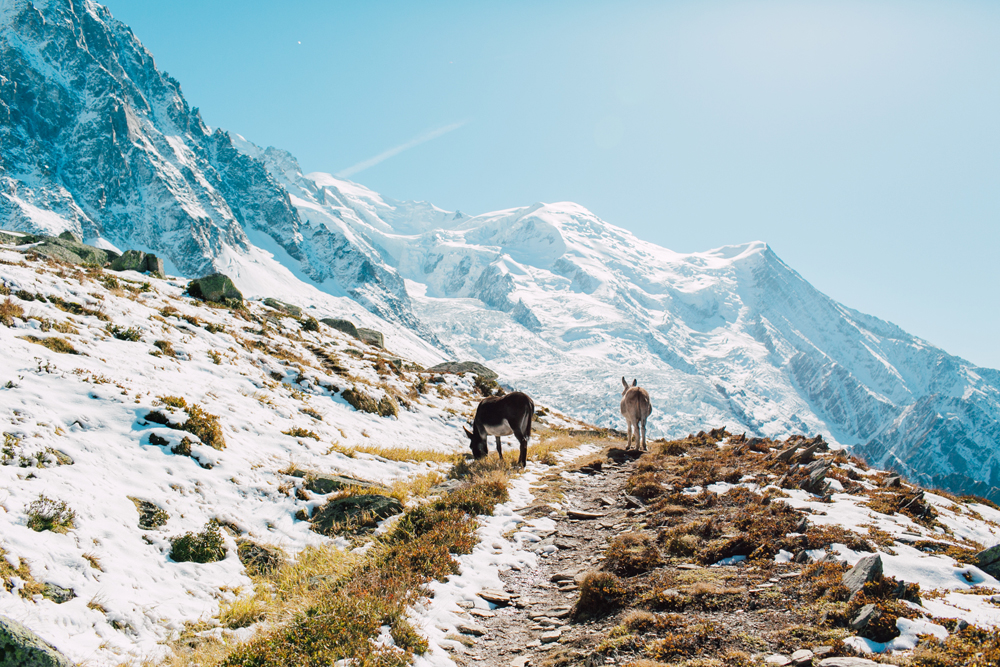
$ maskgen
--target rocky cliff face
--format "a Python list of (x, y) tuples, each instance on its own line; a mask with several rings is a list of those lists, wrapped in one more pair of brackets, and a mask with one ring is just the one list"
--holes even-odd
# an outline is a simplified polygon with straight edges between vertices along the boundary
[[(294, 157), (280, 149), (260, 147), (221, 130), (210, 130), (185, 102), (178, 83), (160, 71), (134, 35), (99, 5), (81, 0), (0, 0), (0, 219), (3, 227), (53, 234), (68, 229), (92, 242), (153, 251), (169, 260), (168, 269), (192, 276), (271, 252), (279, 264), (248, 263), (253, 271), (288, 270), (327, 293), (349, 296), (380, 317), (400, 323), (451, 356), (482, 361), (501, 372), (502, 378), (577, 416), (603, 425), (619, 422), (617, 395), (622, 374), (638, 377), (655, 398), (650, 433), (681, 435), (712, 425), (773, 437), (805, 430), (850, 445), (882, 467), (894, 468), (929, 484), (1000, 497), (1000, 372), (973, 366), (881, 320), (846, 308), (814, 289), (761, 242), (683, 255), (644, 242), (572, 203), (541, 204), (469, 217), (422, 202), (400, 202), (325, 174), (303, 174)], [(300, 283), (282, 278), (287, 293)]]

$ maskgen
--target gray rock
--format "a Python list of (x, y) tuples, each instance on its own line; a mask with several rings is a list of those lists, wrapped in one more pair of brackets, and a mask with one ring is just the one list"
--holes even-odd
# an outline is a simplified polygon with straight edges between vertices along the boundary
[(979, 552), (976, 556), (976, 562), (980, 568), (985, 569), (994, 564), (1000, 563), (1000, 543), (994, 546)]
[(156, 274), (163, 275), (165, 272), (163, 259), (154, 254), (147, 254), (145, 258), (145, 264), (144, 268), (146, 272)]
[(552, 643), (557, 641), (561, 638), (562, 634), (562, 629), (555, 629), (550, 631), (541, 633), (539, 636), (539, 639), (543, 644), (548, 643)]
[(791, 660), (787, 656), (779, 654), (772, 654), (765, 659), (765, 664), (770, 665), (774, 665), (778, 667), (785, 667), (791, 664)]
[(112, 261), (109, 268), (115, 271), (134, 271), (141, 272), (145, 269), (146, 263), (146, 253), (136, 250), (127, 250), (119, 257)]
[(359, 327), (357, 331), (359, 339), (368, 344), (381, 349), (384, 349), (384, 337), (382, 333), (375, 330)]
[(215, 273), (191, 281), (188, 286), (188, 293), (193, 297), (205, 301), (224, 303), (229, 300), (242, 301), (244, 297), (229, 277), (219, 273)]
[(320, 322), (332, 328), (343, 332), (356, 338), (360, 338), (356, 325), (348, 320), (333, 318), (321, 318)]
[(0, 667), (73, 667), (73, 663), (56, 649), (23, 625), (5, 617), (0, 617)]
[(280, 301), (270, 297), (263, 300), (263, 304), (274, 309), (291, 315), (295, 317), (301, 317), (303, 311), (297, 306)]
[(336, 498), (327, 502), (312, 516), (312, 529), (319, 533), (328, 535), (332, 534), (335, 526), (344, 524), (365, 512), (376, 519), (384, 519), (403, 511), (403, 507), (398, 499), (378, 494), (362, 494), (340, 498)]
[(427, 369), (428, 372), (440, 373), (463, 374), (470, 372), (482, 377), (487, 380), (494, 380), (499, 377), (496, 373), (479, 362), (471, 361), (449, 361), (437, 365)]
[(851, 621), (850, 626), (853, 630), (858, 631), (862, 630), (868, 626), (870, 622), (878, 618), (880, 614), (875, 604), (869, 604), (862, 607), (856, 617)]
[(478, 596), (488, 602), (501, 606), (509, 605), (511, 601), (511, 595), (507, 592), (495, 589), (484, 589), (478, 593)]
[(78, 265), (85, 264), (91, 264), (103, 267), (109, 260), (109, 255), (107, 251), (72, 240), (54, 237), (45, 237), (40, 244), (33, 246), (32, 250), (37, 254)]
[(456, 628), (460, 633), (476, 636), (484, 636), (487, 632), (486, 628), (472, 621), (466, 621), (457, 625)]
[(582, 520), (591, 520), (605, 517), (607, 515), (603, 513), (590, 512), (579, 510), (567, 510), (566, 514), (568, 518)]
[(64, 588), (55, 584), (45, 582), (42, 593), (43, 597), (52, 601), (59, 605), (77, 597), (75, 593), (72, 589)]
[(884, 486), (888, 488), (897, 488), (901, 486), (901, 477), (897, 475), (895, 476), (891, 476), (886, 478), (884, 482)]
[(352, 487), (367, 489), (373, 489), (386, 490), (386, 487), (374, 483), (340, 475), (308, 473), (304, 475), (295, 475), (294, 473), (299, 471), (293, 471), (293, 475), (297, 477), (304, 477), (305, 481), (304, 485), (307, 490), (320, 494), (327, 494), (340, 489)]
[(867, 583), (880, 579), (883, 575), (883, 565), (880, 555), (876, 554), (862, 559), (849, 571), (844, 574), (842, 578), (842, 582), (850, 591), (852, 597), (858, 593), (863, 587)]

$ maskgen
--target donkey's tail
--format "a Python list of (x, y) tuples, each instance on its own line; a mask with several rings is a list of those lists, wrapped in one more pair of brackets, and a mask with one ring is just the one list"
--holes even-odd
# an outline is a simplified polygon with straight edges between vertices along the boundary
[(529, 409), (527, 413), (527, 424), (524, 430), (525, 441), (530, 440), (532, 428), (532, 424), (535, 411), (535, 406), (533, 400), (528, 396), (528, 403)]

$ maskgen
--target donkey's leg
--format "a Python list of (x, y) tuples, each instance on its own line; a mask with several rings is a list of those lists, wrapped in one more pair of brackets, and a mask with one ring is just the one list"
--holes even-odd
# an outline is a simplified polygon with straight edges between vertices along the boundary
[(520, 445), (519, 467), (526, 468), (526, 461), (528, 445), (528, 438), (521, 434), (516, 434)]
[(501, 437), (499, 436), (495, 436), (496, 444), (497, 451), (500, 459), (503, 460), (502, 448), (501, 443)]
[(632, 421), (628, 420), (627, 423), (627, 445), (626, 449), (630, 450), (632, 446), (633, 429), (633, 425)]
[(641, 449), (644, 451), (648, 451), (646, 440), (646, 420), (647, 419), (643, 418), (640, 423), (642, 431), (641, 434), (642, 439), (641, 444)]

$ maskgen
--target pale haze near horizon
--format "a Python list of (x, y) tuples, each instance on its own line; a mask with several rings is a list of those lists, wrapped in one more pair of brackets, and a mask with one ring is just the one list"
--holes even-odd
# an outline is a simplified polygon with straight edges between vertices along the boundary
[(760, 239), (822, 292), (853, 308), (879, 317), (979, 365), (1000, 368), (1000, 296), (1000, 5), (987, 2), (844, 2), (504, 3), (370, 3), (155, 0), (107, 0), (112, 13), (130, 26), (209, 124), (293, 153), (305, 171), (342, 173), (390, 198), (423, 200), (471, 214), (547, 201), (575, 201), (642, 238), (683, 253)]

